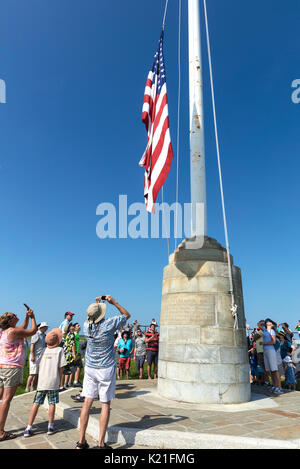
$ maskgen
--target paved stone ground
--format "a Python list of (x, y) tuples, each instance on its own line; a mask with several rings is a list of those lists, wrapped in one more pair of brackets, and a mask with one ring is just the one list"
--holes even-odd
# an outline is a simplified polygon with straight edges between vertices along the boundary
[[(116, 399), (112, 401), (111, 409), (110, 428), (129, 431), (146, 435), (154, 432), (157, 436), (157, 445), (149, 440), (151, 448), (181, 448), (171, 439), (168, 444), (161, 444), (160, 435), (182, 435), (182, 441), (186, 435), (206, 435), (217, 438), (230, 436), (243, 437), (253, 442), (261, 440), (289, 442), (300, 440), (300, 392), (287, 393), (277, 397), (254, 385), (252, 391), (266, 398), (259, 401), (260, 405), (246, 408), (240, 411), (235, 410), (220, 411), (203, 406), (183, 405), (177, 404), (172, 407), (163, 405), (163, 401), (148, 398), (155, 392), (157, 382), (153, 380), (117, 381), (117, 388)], [(46, 436), (47, 424), (47, 410), (41, 406), (34, 427), (35, 433), (33, 437), (25, 439), (22, 434), (26, 425), (34, 394), (30, 393), (15, 398), (12, 403), (7, 423), (6, 430), (16, 433), (18, 437), (12, 441), (0, 443), (0, 448), (21, 449), (72, 449), (79, 436), (78, 429), (66, 420), (58, 416), (56, 420), (56, 435)], [(70, 396), (77, 393), (79, 389), (71, 389), (60, 394), (60, 405), (65, 409), (71, 410), (73, 415), (79, 415), (82, 404), (73, 402)], [(94, 401), (90, 420), (94, 420), (97, 427), (101, 406), (98, 401)], [(138, 444), (113, 444), (114, 448), (130, 448), (135, 449), (144, 448)], [(97, 444), (93, 437), (88, 435), (88, 441), (92, 447)], [(268, 401), (269, 405), (264, 406), (264, 402)]]
[[(6, 425), (6, 430), (16, 434), (18, 438), (8, 441), (0, 442), (0, 449), (48, 449), (74, 449), (76, 443), (79, 439), (79, 430), (65, 420), (60, 418), (55, 418), (55, 427), (56, 433), (50, 436), (47, 435), (48, 421), (48, 411), (42, 406), (40, 406), (38, 414), (33, 426), (34, 436), (25, 438), (23, 436), (24, 430), (28, 423), (29, 414), (32, 404), (35, 392), (24, 394), (13, 399), (10, 409)], [(136, 449), (142, 449), (144, 447), (128, 445), (112, 444), (114, 449), (125, 449), (129, 448)], [(90, 447), (97, 446), (97, 441), (89, 436), (87, 437)]]

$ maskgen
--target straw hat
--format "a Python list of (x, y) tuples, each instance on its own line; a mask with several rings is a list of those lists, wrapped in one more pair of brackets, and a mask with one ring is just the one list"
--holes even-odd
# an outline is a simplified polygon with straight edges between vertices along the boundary
[(106, 304), (104, 303), (92, 303), (87, 309), (86, 314), (87, 312), (88, 319), (88, 323), (90, 324), (94, 324), (100, 322), (104, 317), (106, 313)]

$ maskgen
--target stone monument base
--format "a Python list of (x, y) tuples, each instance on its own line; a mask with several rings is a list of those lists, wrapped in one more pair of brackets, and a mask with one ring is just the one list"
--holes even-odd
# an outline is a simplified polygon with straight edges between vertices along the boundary
[(234, 265), (231, 256), (235, 301), (238, 306), (238, 329), (234, 329), (234, 319), (231, 312), (231, 301), (229, 277), (226, 250), (214, 239), (206, 237), (202, 249), (188, 249), (186, 239), (169, 258), (169, 265), (164, 268), (160, 326), (160, 337), (157, 393), (166, 398), (189, 403), (236, 404), (250, 401), (251, 393), (243, 300), (241, 273), (239, 268)]

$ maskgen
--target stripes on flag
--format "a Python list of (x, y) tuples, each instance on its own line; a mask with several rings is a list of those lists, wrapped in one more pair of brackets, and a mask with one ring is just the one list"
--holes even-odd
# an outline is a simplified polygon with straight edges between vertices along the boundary
[(145, 169), (144, 182), (144, 195), (146, 207), (148, 211), (154, 213), (155, 203), (158, 194), (166, 179), (170, 169), (173, 157), (173, 153), (170, 136), (168, 110), (166, 80), (165, 69), (163, 55), (163, 31), (162, 31), (157, 51), (154, 57), (153, 65), (148, 75), (144, 95), (144, 101), (142, 111), (142, 121), (144, 122), (147, 132), (147, 144), (146, 149), (139, 163)]

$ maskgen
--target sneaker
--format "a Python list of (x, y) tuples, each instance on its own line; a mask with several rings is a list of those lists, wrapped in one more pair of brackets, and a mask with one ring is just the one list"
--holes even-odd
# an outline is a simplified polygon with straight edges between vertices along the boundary
[(82, 387), (82, 384), (78, 382), (77, 383), (73, 383), (73, 387)]
[(48, 427), (47, 435), (51, 435), (55, 433), (55, 431), (53, 427)]
[(283, 390), (279, 388), (275, 388), (274, 393), (279, 394), (283, 394)]
[(30, 437), (34, 435), (34, 432), (31, 430), (27, 430), (27, 428), (24, 432), (24, 435), (22, 436), (26, 437)]

